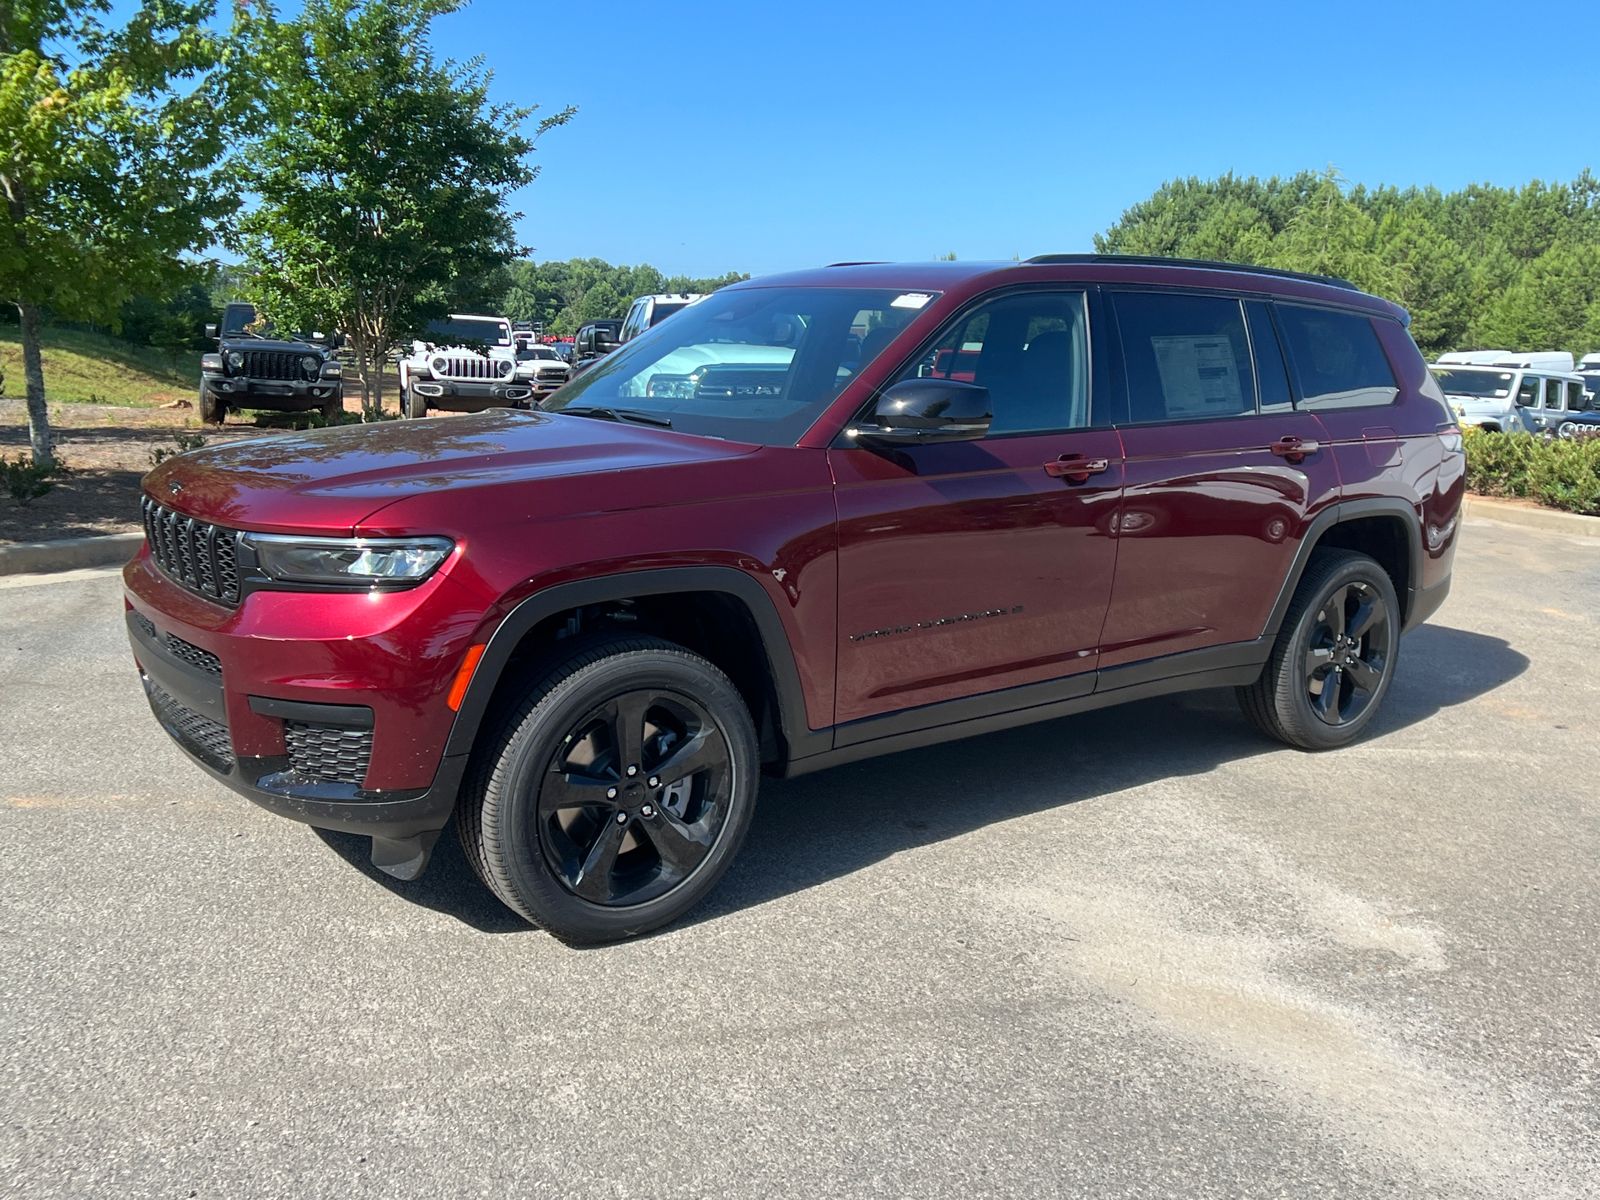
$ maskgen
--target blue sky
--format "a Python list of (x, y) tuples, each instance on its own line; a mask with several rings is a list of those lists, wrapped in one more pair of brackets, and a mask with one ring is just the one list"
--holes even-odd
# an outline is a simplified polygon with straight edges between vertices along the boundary
[(1265, 176), (1335, 164), (1350, 181), (1459, 187), (1473, 181), (1569, 180), (1598, 161), (1594, 58), (1600, 15), (1598, 4), (1326, 4), (1025, 3), (1014, 0), (728, 3), (696, 2), (550, 6), (518, 0), (477, 0), (437, 24), (436, 49), (454, 58), (483, 54), (501, 100), (580, 108), (575, 121), (540, 142), (541, 178), (517, 198), (522, 237), (539, 259), (590, 256), (700, 275), (736, 269), (758, 274), (845, 259), (1005, 258), (1092, 249), (1091, 237), (1169, 177), (1233, 172)]

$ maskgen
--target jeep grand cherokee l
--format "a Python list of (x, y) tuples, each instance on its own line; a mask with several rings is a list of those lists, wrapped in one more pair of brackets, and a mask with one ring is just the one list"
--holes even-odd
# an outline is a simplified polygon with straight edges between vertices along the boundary
[(1055, 256), (1014, 264), (848, 265), (729, 286), (636, 338), (534, 409), (288, 435), (191, 452), (145, 478), (146, 546), (125, 570), (127, 627), (155, 717), (202, 770), (269, 810), (318, 826), (371, 836), (373, 863), (402, 880), (416, 877), (450, 818), (482, 881), (520, 915), (571, 940), (631, 936), (678, 917), (713, 887), (746, 834), (761, 773), (785, 775), (1182, 689), (1230, 686), (1264, 734), (1314, 752), (1344, 746), (1369, 727), (1394, 679), (1401, 635), (1430, 616), (1448, 593), (1465, 474), (1459, 433), (1397, 307), (1335, 280), (1172, 260)]

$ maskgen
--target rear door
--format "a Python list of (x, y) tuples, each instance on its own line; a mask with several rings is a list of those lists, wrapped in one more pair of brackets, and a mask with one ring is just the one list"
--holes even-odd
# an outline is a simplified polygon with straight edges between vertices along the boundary
[(982, 441), (876, 451), (853, 446), (830, 449), (839, 509), (839, 623), (837, 720), (842, 724), (883, 713), (1066, 677), (1062, 696), (1090, 692), (1116, 559), (1115, 527), (1122, 472), (1119, 440), (1113, 428), (1090, 428), (1091, 363), (1087, 295), (1082, 289), (1013, 292), (979, 303), (960, 315), (890, 381), (914, 377), (963, 377), (989, 389), (995, 422)]
[(1116, 576), (1099, 658), (1103, 669), (1259, 637), (1314, 515), (1338, 497), (1339, 474), (1318, 418), (1294, 405), (1287, 366), (1269, 304), (1230, 295), (1132, 290), (1109, 292), (1121, 351), (1112, 357), (1121, 370), (1119, 427), (1127, 463)]

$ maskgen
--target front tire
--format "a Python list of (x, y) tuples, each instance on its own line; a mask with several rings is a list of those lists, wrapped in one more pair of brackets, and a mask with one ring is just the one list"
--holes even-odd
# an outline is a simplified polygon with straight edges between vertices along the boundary
[(759, 772), (758, 743), (749, 712), (733, 683), (710, 662), (672, 643), (649, 637), (605, 636), (577, 644), (540, 670), (521, 698), (508, 706), (475, 760), (455, 818), (465, 854), (487, 886), (509, 907), (531, 922), (568, 941), (590, 943), (621, 939), (667, 924), (687, 912), (713, 889), (743, 842), (755, 805)]
[(418, 394), (413, 388), (407, 387), (402, 391), (400, 399), (402, 413), (406, 418), (419, 419), (427, 416), (428, 409), (427, 398)]
[(203, 424), (223, 425), (227, 407), (214, 392), (202, 382), (199, 392), (199, 416)]
[(1399, 647), (1401, 616), (1395, 589), (1387, 573), (1371, 557), (1349, 550), (1325, 548), (1314, 552), (1291, 602), (1272, 653), (1256, 683), (1235, 689), (1242, 708), (1263, 733), (1307, 751), (1334, 749), (1355, 741), (1372, 721), (1393, 680)]

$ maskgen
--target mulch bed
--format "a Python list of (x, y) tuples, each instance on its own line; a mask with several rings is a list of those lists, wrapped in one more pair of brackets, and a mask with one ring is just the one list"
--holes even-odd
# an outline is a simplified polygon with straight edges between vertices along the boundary
[[(0, 545), (137, 531), (141, 527), (139, 516), (140, 480), (153, 464), (152, 455), (158, 446), (175, 452), (174, 433), (203, 433), (209, 445), (252, 437), (273, 436), (274, 430), (257, 428), (252, 421), (232, 416), (222, 429), (201, 428), (192, 409), (137, 408), (82, 404), (51, 404), (51, 418), (57, 456), (67, 469), (54, 478), (54, 488), (24, 507), (0, 491)], [(14, 459), (29, 449), (25, 404), (20, 399), (0, 399), (0, 456)]]

